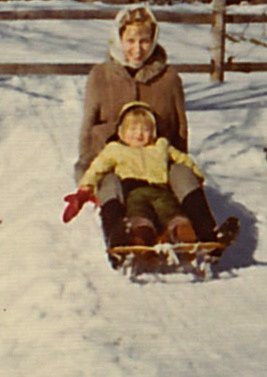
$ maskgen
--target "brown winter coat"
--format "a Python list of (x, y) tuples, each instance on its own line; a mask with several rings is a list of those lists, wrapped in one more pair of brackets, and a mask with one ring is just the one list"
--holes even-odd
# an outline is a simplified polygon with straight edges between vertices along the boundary
[(158, 136), (164, 137), (168, 139), (171, 145), (187, 153), (187, 123), (185, 109), (183, 88), (181, 79), (172, 67), (168, 66), (166, 62), (166, 54), (164, 50), (161, 46), (157, 45), (152, 55), (145, 64), (138, 71), (134, 78), (131, 76), (123, 65), (111, 58), (111, 59), (104, 63), (96, 65), (92, 70), (87, 81), (85, 102), (84, 117), (79, 140), (79, 158), (75, 166), (76, 179), (77, 183), (94, 158), (104, 147), (108, 139), (116, 132), (118, 115), (123, 105), (128, 102), (135, 100), (140, 100), (148, 103), (156, 115)]

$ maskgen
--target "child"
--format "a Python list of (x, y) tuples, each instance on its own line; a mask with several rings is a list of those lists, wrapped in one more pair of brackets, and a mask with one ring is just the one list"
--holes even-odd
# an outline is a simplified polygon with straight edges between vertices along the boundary
[[(202, 183), (204, 178), (200, 170), (190, 157), (171, 146), (165, 138), (157, 138), (156, 131), (156, 119), (148, 104), (140, 101), (134, 101), (125, 105), (120, 112), (118, 124), (118, 133), (119, 140), (108, 143), (102, 151), (94, 160), (80, 181), (78, 193), (72, 196), (73, 202), (69, 199), (70, 204), (64, 214), (63, 220), (67, 222), (77, 215), (83, 204), (97, 195), (97, 187), (104, 175), (112, 171), (121, 179), (126, 209), (126, 217), (117, 224), (121, 231), (111, 234), (107, 242), (110, 247), (127, 244), (143, 244), (150, 245), (154, 244), (158, 233), (165, 231), (168, 241), (175, 242), (179, 241), (179, 232), (181, 232), (181, 208), (176, 198), (168, 186), (168, 171), (170, 163), (182, 164), (191, 169)], [(194, 242), (199, 235), (190, 228), (186, 241)], [(209, 240), (217, 240), (217, 232), (211, 228), (210, 232), (212, 235)], [(233, 220), (230, 219), (222, 229), (228, 231), (229, 226), (233, 227)], [(183, 224), (188, 230), (188, 223)], [(211, 223), (213, 228), (214, 224), (212, 219)]]

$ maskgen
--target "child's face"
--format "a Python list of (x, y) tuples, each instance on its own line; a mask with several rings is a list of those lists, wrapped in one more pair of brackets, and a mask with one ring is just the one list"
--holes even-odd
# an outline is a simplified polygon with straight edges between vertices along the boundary
[(152, 142), (153, 138), (153, 130), (152, 125), (144, 121), (146, 120), (139, 117), (129, 117), (127, 127), (120, 133), (120, 137), (123, 142), (131, 147), (140, 148), (138, 147), (143, 147), (148, 145)]

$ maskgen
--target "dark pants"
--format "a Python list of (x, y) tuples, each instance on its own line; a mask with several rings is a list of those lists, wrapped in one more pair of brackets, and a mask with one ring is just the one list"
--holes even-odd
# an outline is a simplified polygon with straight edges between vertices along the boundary
[(126, 211), (127, 217), (143, 217), (148, 219), (152, 221), (159, 230), (165, 229), (171, 220), (177, 215), (181, 214), (181, 210), (179, 204), (177, 200), (169, 188), (154, 185), (152, 186), (146, 186), (137, 188), (131, 191), (128, 195), (126, 202)]
[[(169, 174), (169, 183), (174, 195), (174, 201), (177, 200), (181, 205), (182, 211), (190, 220), (199, 239), (205, 241), (214, 239), (214, 228), (216, 224), (206, 198), (205, 193), (201, 186), (200, 182), (191, 170), (182, 164), (173, 164), (170, 169)], [(124, 215), (124, 201), (121, 182), (115, 174), (111, 173), (104, 178), (99, 188), (98, 195), (100, 198), (102, 210), (101, 215), (105, 234), (107, 229), (117, 223)], [(166, 206), (167, 212), (160, 210), (161, 205), (157, 203), (157, 210), (162, 218), (160, 226), (164, 227), (171, 215), (168, 208), (173, 206)], [(149, 212), (151, 216), (155, 216), (155, 212), (154, 206), (150, 204), (153, 209)], [(104, 218), (108, 219), (108, 225), (106, 228)], [(177, 206), (177, 202), (174, 206), (176, 214)], [(120, 205), (120, 210), (118, 210), (118, 202)], [(134, 208), (130, 211), (135, 211)]]
[[(183, 199), (190, 193), (200, 187), (200, 183), (198, 179), (191, 170), (185, 166), (181, 164), (172, 164), (169, 173), (169, 183), (172, 190), (174, 194), (177, 198), (180, 203), (182, 203)], [(101, 183), (98, 188), (98, 196), (102, 205), (112, 199), (118, 199), (122, 204), (124, 200), (122, 191), (121, 182), (119, 178), (113, 173), (108, 173), (103, 179)]]

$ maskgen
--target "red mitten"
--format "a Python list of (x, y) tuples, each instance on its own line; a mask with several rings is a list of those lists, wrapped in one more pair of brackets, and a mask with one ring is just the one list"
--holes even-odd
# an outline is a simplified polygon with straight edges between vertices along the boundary
[(64, 197), (64, 200), (69, 203), (65, 210), (64, 209), (63, 218), (63, 222), (67, 223), (67, 222), (71, 221), (74, 217), (78, 215), (83, 206), (86, 202), (91, 201), (95, 204), (98, 205), (98, 200), (95, 196), (92, 190), (93, 189), (89, 189), (83, 190), (84, 189), (79, 189), (76, 193), (72, 194), (70, 194)]

